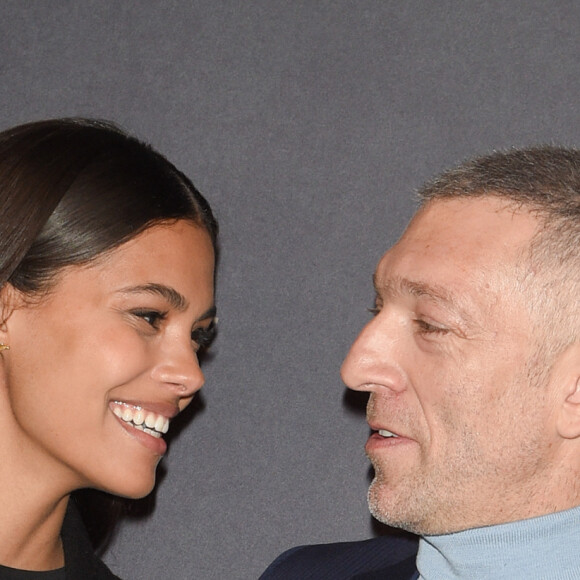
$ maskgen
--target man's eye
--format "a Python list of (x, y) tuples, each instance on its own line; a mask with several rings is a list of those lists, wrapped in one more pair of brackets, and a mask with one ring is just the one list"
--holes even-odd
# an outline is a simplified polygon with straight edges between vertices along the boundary
[(437, 326), (426, 321), (422, 319), (416, 319), (413, 321), (418, 328), (420, 333), (425, 335), (430, 334), (445, 334), (449, 332), (447, 328)]
[(165, 319), (166, 315), (165, 313), (153, 310), (136, 310), (132, 312), (137, 317), (142, 319), (154, 329), (158, 329), (161, 322)]

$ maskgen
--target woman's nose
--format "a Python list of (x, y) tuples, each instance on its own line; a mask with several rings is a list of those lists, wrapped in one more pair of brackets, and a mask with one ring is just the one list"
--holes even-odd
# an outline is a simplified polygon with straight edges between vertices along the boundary
[(165, 347), (162, 361), (155, 368), (155, 379), (174, 391), (181, 398), (185, 398), (193, 396), (203, 385), (205, 381), (204, 375), (200, 367), (198, 357), (192, 346), (191, 341), (187, 341), (186, 345), (172, 343), (171, 345)]

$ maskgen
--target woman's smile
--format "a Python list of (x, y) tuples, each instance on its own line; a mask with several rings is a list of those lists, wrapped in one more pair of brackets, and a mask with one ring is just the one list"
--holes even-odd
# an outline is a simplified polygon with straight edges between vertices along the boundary
[(159, 438), (168, 431), (170, 419), (162, 414), (146, 409), (140, 406), (131, 405), (128, 403), (117, 401), (112, 401), (109, 405), (114, 414), (125, 423), (154, 437)]
[[(119, 421), (120, 425), (138, 442), (158, 455), (161, 456), (165, 454), (167, 447), (166, 443), (161, 437), (169, 431), (170, 418), (162, 414), (147, 409), (140, 406), (118, 401), (114, 401), (108, 404), (112, 412)], [(175, 414), (179, 411), (175, 406)]]

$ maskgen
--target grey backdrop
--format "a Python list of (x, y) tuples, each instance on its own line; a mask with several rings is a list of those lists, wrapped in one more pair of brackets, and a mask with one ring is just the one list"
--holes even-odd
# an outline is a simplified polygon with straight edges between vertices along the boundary
[(171, 442), (152, 513), (123, 523), (106, 559), (111, 568), (126, 579), (253, 579), (282, 550), (296, 544), (366, 538), (378, 532), (366, 510), (368, 467), (362, 449), (368, 432), (362, 415), (351, 406), (339, 376), (340, 361), (368, 315), (365, 310), (372, 303), (371, 274), (383, 251), (397, 238), (412, 210), (412, 191), (428, 177), (467, 156), (500, 147), (545, 142), (578, 145), (580, 3), (576, 0), (306, 1), (198, 1), (2, 0), (0, 4), (0, 128), (38, 118), (80, 115), (110, 118), (154, 144), (192, 178), (211, 202), (221, 222), (222, 244), (218, 298), (221, 333), (206, 368), (207, 383), (200, 403)]

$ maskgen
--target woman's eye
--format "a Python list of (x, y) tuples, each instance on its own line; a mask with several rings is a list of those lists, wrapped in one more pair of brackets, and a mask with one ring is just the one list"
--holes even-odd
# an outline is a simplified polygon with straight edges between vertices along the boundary
[(197, 350), (203, 350), (208, 348), (215, 337), (216, 333), (216, 327), (215, 320), (212, 320), (208, 327), (204, 328), (202, 327), (194, 329), (191, 334), (191, 339), (195, 344), (197, 346)]
[(166, 315), (165, 313), (153, 310), (136, 310), (132, 313), (143, 320), (153, 328), (158, 329), (161, 322), (165, 319)]

